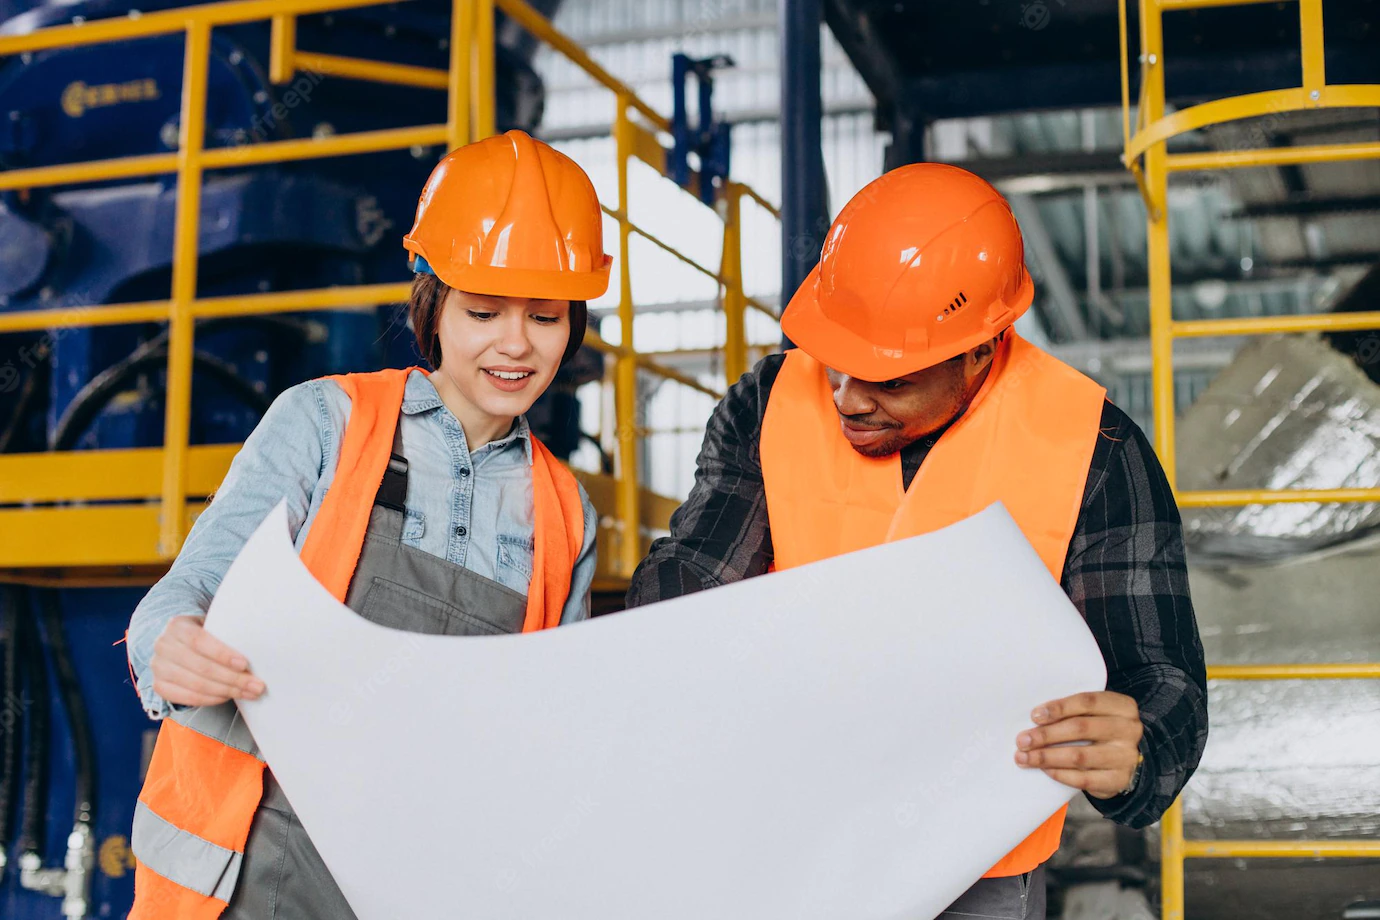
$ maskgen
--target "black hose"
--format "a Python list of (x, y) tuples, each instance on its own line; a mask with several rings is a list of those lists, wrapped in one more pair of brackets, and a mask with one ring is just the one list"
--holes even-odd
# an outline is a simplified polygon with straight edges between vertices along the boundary
[[(105, 407), (131, 377), (148, 368), (165, 366), (167, 357), (166, 345), (160, 348), (125, 359), (93, 379), (68, 406), (54, 430), (51, 449), (56, 451), (71, 450)], [(192, 359), (193, 370), (200, 370), (223, 384), (239, 399), (262, 415), (272, 403), (272, 398), (260, 392), (240, 376), (230, 364), (217, 357), (201, 352), (195, 352)]]
[[(151, 339), (141, 344), (128, 355), (88, 381), (67, 406), (57, 424), (50, 439), (51, 450), (70, 450), (114, 397), (131, 377), (154, 364), (166, 361), (168, 333), (165, 329)], [(227, 362), (203, 352), (196, 352), (193, 357), (193, 364), (227, 386), (238, 398), (261, 413), (267, 410), (271, 400), (238, 375)], [(197, 333), (203, 336), (219, 329), (246, 326), (258, 326), (277, 331), (284, 331), (304, 340), (310, 333), (307, 324), (280, 317), (262, 316), (212, 319), (197, 324)]]
[[(9, 421), (0, 432), (0, 453), (6, 452), (23, 424), (26, 416), (39, 390), (40, 366), (37, 361), (25, 379), (24, 386), (17, 399)], [(44, 363), (49, 359), (50, 351), (41, 345), (38, 351), (38, 359)]]
[(48, 801), (49, 769), (49, 752), (51, 736), (50, 703), (46, 657), (34, 618), (30, 615), (28, 589), (20, 587), (15, 591), (20, 611), (18, 620), (25, 699), (28, 705), (26, 722), (25, 767), (19, 847), (20, 854), (35, 853), (42, 854), (46, 843), (46, 812)]
[(94, 820), (95, 811), (96, 769), (95, 744), (90, 721), (62, 619), (61, 604), (56, 590), (42, 590), (37, 593), (47, 646), (52, 655), (57, 687), (69, 722), (75, 758), (74, 822), (91, 825)]
[(17, 800), (20, 744), (20, 735), (23, 728), (24, 707), (19, 675), (19, 649), (18, 634), (19, 604), (16, 589), (0, 585), (0, 693), (4, 694), (0, 702), (0, 857), (8, 853), (11, 842), (10, 829)]

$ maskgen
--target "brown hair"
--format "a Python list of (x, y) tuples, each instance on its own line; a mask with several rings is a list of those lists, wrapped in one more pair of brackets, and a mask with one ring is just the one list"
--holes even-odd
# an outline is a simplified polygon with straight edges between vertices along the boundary
[[(409, 315), (420, 353), (433, 369), (438, 368), (443, 360), (438, 329), (439, 320), (446, 297), (451, 289), (433, 273), (417, 273), (414, 278), (408, 304)], [(570, 336), (561, 360), (562, 367), (573, 357), (583, 342), (588, 314), (586, 301), (573, 299), (570, 303), (569, 318)]]

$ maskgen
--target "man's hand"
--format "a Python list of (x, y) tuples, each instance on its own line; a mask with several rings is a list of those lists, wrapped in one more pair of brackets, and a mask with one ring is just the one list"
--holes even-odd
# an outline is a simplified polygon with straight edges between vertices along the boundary
[(250, 673), (247, 660), (206, 631), (199, 616), (176, 616), (171, 619), (155, 643), (151, 666), (154, 692), (170, 703), (193, 706), (212, 706), (234, 699), (257, 699), (265, 689), (263, 682)]
[(1038, 726), (1021, 733), (1017, 739), (1016, 762), (1023, 767), (1040, 768), (1053, 779), (1100, 799), (1111, 798), (1125, 791), (1130, 784), (1140, 759), (1139, 746), (1143, 730), (1137, 703), (1129, 696), (1109, 691), (1099, 691), (1079, 694), (1043, 704), (1032, 712), (1032, 719)]

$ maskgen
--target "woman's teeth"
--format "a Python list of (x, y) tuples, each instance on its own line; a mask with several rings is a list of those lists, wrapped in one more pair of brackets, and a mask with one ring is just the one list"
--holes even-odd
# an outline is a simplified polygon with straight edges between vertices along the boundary
[(532, 372), (515, 372), (497, 371), (485, 369), (485, 372), (500, 379), (509, 380), (518, 380), (530, 376)]

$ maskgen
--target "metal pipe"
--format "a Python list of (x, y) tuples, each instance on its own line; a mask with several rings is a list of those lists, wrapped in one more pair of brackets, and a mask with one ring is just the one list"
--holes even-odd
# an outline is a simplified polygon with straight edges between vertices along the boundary
[(448, 83), (447, 149), (453, 150), (470, 142), (472, 134), (470, 105), (471, 101), (471, 55), (473, 44), (473, 0), (452, 0), (452, 13)]
[(1380, 857), (1380, 840), (1319, 840), (1281, 841), (1259, 840), (1219, 840), (1209, 841), (1193, 840), (1184, 842), (1184, 855), (1191, 858), (1317, 858)]
[(295, 59), (301, 69), (313, 71), (319, 74), (379, 83), (442, 90), (449, 88), (449, 73), (445, 70), (313, 52), (296, 52)]
[(272, 16), (270, 34), (269, 78), (271, 83), (278, 85), (290, 82), (296, 73), (297, 66), (295, 62), (296, 48), (296, 16), (289, 14), (281, 14)]
[(1380, 502), (1380, 488), (1340, 488), (1336, 489), (1316, 489), (1185, 491), (1176, 493), (1176, 501), (1180, 508), (1237, 506), (1270, 503), (1305, 502), (1331, 503), (1336, 502)]
[(1249, 335), (1322, 331), (1336, 332), (1380, 329), (1380, 311), (1347, 313), (1235, 318), (1230, 319), (1179, 321), (1173, 322), (1170, 331), (1175, 338), (1233, 335)]
[(741, 249), (741, 185), (730, 181), (724, 188), (724, 229), (721, 268), (724, 288), (723, 303), (725, 319), (724, 370), (727, 385), (731, 387), (748, 369), (747, 342), (745, 317), (746, 307), (742, 286)]
[(1230, 665), (1210, 665), (1207, 669), (1207, 677), (1211, 680), (1326, 680), (1349, 679), (1380, 679), (1380, 663), (1340, 663), (1336, 664)]
[(185, 532), (185, 482), (191, 406), (191, 374), (194, 337), (193, 303), (196, 295), (202, 169), (200, 157), (204, 142), (210, 39), (210, 24), (193, 20), (186, 29), (183, 89), (180, 116), (177, 198), (173, 243), (172, 290), (170, 309), (164, 440), (164, 471), (162, 487), (159, 551), (171, 560), (179, 551)]
[(194, 24), (207, 27), (268, 20), (278, 15), (304, 15), (379, 5), (377, 0), (231, 0), (231, 2), (214, 2), (156, 12), (147, 12), (137, 17), (121, 17), (88, 21), (77, 24), (48, 27), (21, 35), (0, 36), (0, 58), (39, 50), (64, 49), (182, 32)]
[(476, 24), (474, 38), (475, 84), (475, 126), (474, 139), (479, 140), (494, 135), (496, 130), (495, 55), (495, 22), (494, 0), (476, 0), (475, 7)]
[(613, 76), (599, 64), (576, 42), (556, 29), (548, 19), (524, 0), (495, 0), (495, 5), (511, 19), (569, 59), (596, 81), (619, 96), (626, 99), (629, 106), (638, 112), (659, 131), (668, 132), (672, 129), (670, 121), (637, 97), (631, 88)]
[(1322, 0), (1299, 0), (1302, 77), (1303, 88), (1311, 100), (1320, 100), (1326, 87), (1324, 45), (1323, 6)]
[(1255, 150), (1236, 150), (1171, 154), (1166, 161), (1170, 171), (1184, 171), (1265, 166), (1298, 165), (1366, 160), (1380, 158), (1380, 142), (1359, 142), (1350, 144), (1297, 146)]
[(20, 744), (25, 710), (19, 671), (19, 643), (20, 589), (0, 584), (0, 691), (3, 695), (0, 699), (0, 881), (4, 875), (11, 843), (10, 832), (14, 810), (18, 800)]
[[(615, 405), (618, 470), (616, 504), (621, 527), (617, 570), (620, 575), (631, 577), (641, 557), (639, 467), (639, 456), (637, 434), (637, 363), (634, 340), (634, 305), (631, 287), (630, 256), (631, 225), (623, 219), (619, 224), (619, 267), (620, 277), (619, 310), (622, 354), (617, 359), (615, 386)], [(629, 172), (633, 144), (628, 116), (630, 96), (619, 94), (615, 116), (616, 161), (619, 210), (625, 214), (629, 212)]]
[(779, 0), (781, 35), (779, 50), (781, 65), (781, 97), (782, 265), (782, 302), (786, 304), (819, 259), (824, 235), (829, 225), (826, 201), (826, 182), (822, 151), (821, 116), (821, 26), (823, 9), (821, 0)]
[(87, 916), (95, 853), (93, 827), (96, 814), (96, 773), (95, 740), (62, 619), (57, 590), (38, 591), (38, 603), (48, 647), (52, 655), (57, 688), (67, 715), (75, 762), (74, 808), (73, 825), (68, 837), (64, 864), (61, 874), (63, 903), (61, 909), (65, 918), (81, 918)]

